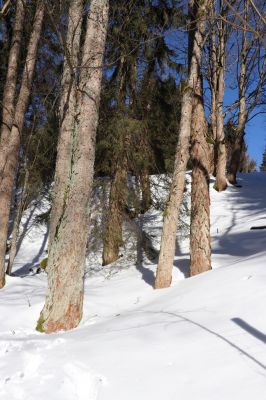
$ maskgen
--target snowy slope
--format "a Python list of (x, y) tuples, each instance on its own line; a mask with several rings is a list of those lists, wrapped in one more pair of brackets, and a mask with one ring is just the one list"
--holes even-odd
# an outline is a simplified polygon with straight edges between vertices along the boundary
[[(135, 263), (123, 270), (115, 266), (87, 278), (83, 321), (78, 328), (70, 332), (46, 335), (35, 332), (34, 327), (44, 301), (46, 282), (45, 274), (24, 276), (31, 261), (36, 265), (45, 248), (45, 231), (33, 229), (23, 242), (16, 262), (17, 277), (7, 278), (7, 285), (0, 293), (0, 369), (0, 399), (7, 400), (162, 400), (249, 400), (266, 400), (266, 230), (250, 231), (250, 227), (256, 225), (266, 225), (266, 174), (256, 173), (241, 176), (241, 188), (229, 187), (227, 191), (220, 194), (211, 189), (212, 207), (213, 271), (186, 280), (180, 279), (186, 272), (189, 256), (187, 242), (179, 243), (175, 263), (173, 285), (169, 289), (154, 291), (151, 286), (155, 265), (146, 259), (137, 269)], [(154, 218), (148, 218), (147, 229), (159, 232), (160, 219), (155, 211)]]

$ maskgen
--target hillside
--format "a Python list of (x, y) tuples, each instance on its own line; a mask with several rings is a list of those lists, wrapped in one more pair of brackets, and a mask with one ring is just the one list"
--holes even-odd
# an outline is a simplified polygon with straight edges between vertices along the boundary
[[(137, 262), (124, 255), (116, 265), (102, 269), (95, 265), (95, 271), (88, 270), (85, 283), (86, 289), (83, 319), (79, 327), (73, 331), (47, 335), (36, 332), (34, 328), (44, 301), (46, 286), (46, 274), (29, 273), (29, 268), (34, 268), (43, 257), (47, 234), (45, 228), (35, 228), (27, 218), (29, 232), (22, 242), (16, 261), (15, 276), (8, 278), (6, 286), (0, 293), (1, 324), (0, 329), (0, 398), (4, 400), (160, 400), (251, 400), (266, 400), (266, 268), (266, 230), (249, 230), (253, 226), (266, 225), (266, 173), (255, 173), (240, 176), (241, 187), (230, 186), (226, 192), (218, 193), (211, 189), (212, 271), (185, 280), (189, 259), (187, 240), (178, 241), (172, 288), (156, 291), (152, 287), (153, 275), (156, 267), (155, 263), (145, 257)], [(161, 225), (161, 212), (153, 210), (144, 217), (144, 228), (156, 235), (154, 241), (158, 243)]]

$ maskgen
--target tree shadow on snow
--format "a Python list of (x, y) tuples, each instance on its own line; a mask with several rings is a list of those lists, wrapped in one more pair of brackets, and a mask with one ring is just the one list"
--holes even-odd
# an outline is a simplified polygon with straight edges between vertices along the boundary
[[(264, 175), (255, 173), (253, 175), (254, 179), (249, 179), (246, 184), (245, 179), (239, 179), (243, 185), (241, 188), (229, 187), (231, 208), (231, 222), (227, 229), (221, 234), (219, 234), (219, 221), (215, 221), (212, 225), (217, 226), (218, 232), (213, 235), (214, 244), (212, 252), (214, 254), (228, 254), (233, 256), (246, 257), (265, 251), (265, 247), (266, 231), (249, 230), (254, 225), (265, 225), (265, 219), (261, 218), (261, 214), (266, 212), (266, 204), (265, 200), (266, 196), (266, 181)], [(241, 229), (241, 222), (236, 218), (239, 212), (245, 213), (245, 217), (242, 217), (248, 219), (250, 225), (245, 232), (232, 232), (232, 229), (238, 225)]]
[(13, 273), (12, 275), (15, 276), (23, 277), (29, 274), (30, 270), (35, 267), (39, 266), (39, 261), (46, 247), (47, 242), (48, 238), (48, 228), (44, 236), (43, 237), (42, 243), (40, 247), (38, 252), (32, 260), (32, 261), (24, 265)]
[(240, 318), (232, 318), (231, 320), (240, 327), (255, 337), (261, 341), (266, 344), (266, 335), (260, 331), (250, 325), (246, 322)]

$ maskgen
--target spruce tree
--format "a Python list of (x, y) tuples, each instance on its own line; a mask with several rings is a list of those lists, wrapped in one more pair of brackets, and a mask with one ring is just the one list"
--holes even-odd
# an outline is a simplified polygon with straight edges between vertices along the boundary
[(265, 172), (266, 170), (266, 146), (265, 149), (263, 153), (263, 155), (262, 162), (260, 166), (260, 170), (261, 172)]

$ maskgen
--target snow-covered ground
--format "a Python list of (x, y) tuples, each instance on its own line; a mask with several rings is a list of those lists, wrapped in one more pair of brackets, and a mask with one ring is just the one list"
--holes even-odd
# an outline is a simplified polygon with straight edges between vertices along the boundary
[[(87, 275), (84, 311), (84, 317), (79, 327), (73, 331), (47, 335), (36, 332), (34, 328), (44, 302), (46, 283), (46, 274), (28, 274), (29, 267), (38, 263), (43, 256), (46, 237), (44, 228), (32, 227), (22, 242), (15, 266), (16, 276), (7, 278), (7, 285), (0, 293), (0, 400), (7, 400), (226, 400), (266, 400), (266, 230), (250, 230), (251, 226), (266, 225), (266, 172), (240, 176), (241, 188), (231, 187), (225, 192), (220, 194), (211, 189), (212, 209), (212, 225), (213, 271), (188, 279), (182, 279), (187, 272), (189, 257), (187, 242), (178, 243), (172, 288), (156, 291), (151, 286), (156, 265), (145, 258), (123, 268), (123, 257), (118, 265)], [(144, 226), (154, 234), (160, 235), (160, 211), (155, 211), (144, 218)]]

